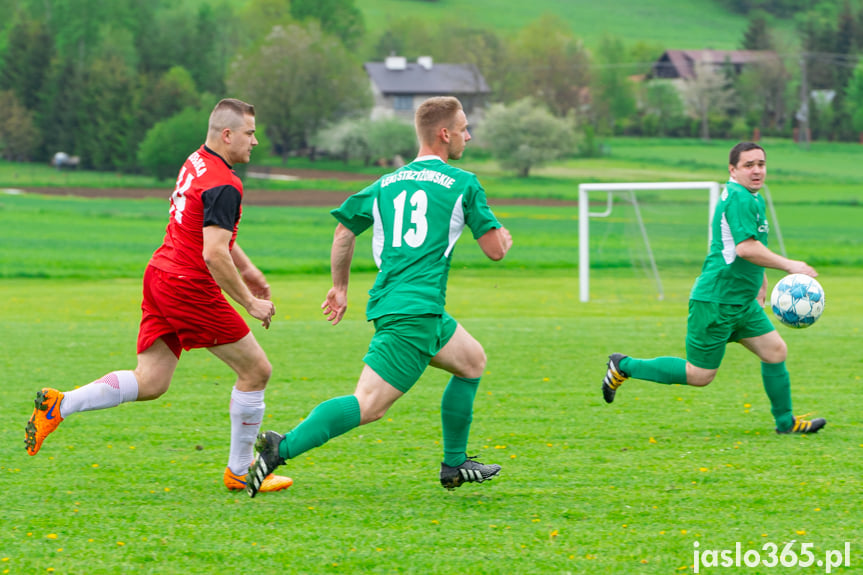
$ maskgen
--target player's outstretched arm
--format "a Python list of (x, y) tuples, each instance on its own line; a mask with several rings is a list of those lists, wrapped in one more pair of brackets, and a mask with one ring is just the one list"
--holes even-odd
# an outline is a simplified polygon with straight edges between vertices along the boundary
[(818, 275), (814, 269), (805, 262), (797, 260), (792, 260), (775, 253), (754, 238), (749, 238), (736, 245), (736, 251), (737, 255), (756, 265), (768, 268), (776, 269), (784, 271), (788, 273), (799, 273), (814, 277)]
[(244, 282), (248, 287), (254, 296), (267, 300), (271, 300), (271, 294), (270, 287), (264, 275), (252, 262), (236, 242), (231, 250), (231, 256), (235, 266)]
[(351, 263), (355, 246), (356, 236), (340, 222), (335, 229), (331, 253), (331, 270), (333, 286), (329, 291), (325, 300), (321, 306), (324, 314), (333, 325), (337, 325), (344, 316), (347, 309), (347, 294)]
[(511, 235), (505, 227), (501, 226), (500, 228), (492, 229), (487, 232), (477, 239), (480, 247), (487, 257), (495, 261), (499, 261), (504, 257), (511, 247), (513, 243)]
[(268, 328), (275, 311), (274, 304), (268, 300), (259, 298), (254, 295), (241, 277), (235, 264), (229, 248), (232, 232), (217, 226), (206, 226), (203, 230), (203, 248), (202, 255), (207, 266), (215, 281), (231, 298), (244, 307), (251, 316), (261, 321), (264, 327)]

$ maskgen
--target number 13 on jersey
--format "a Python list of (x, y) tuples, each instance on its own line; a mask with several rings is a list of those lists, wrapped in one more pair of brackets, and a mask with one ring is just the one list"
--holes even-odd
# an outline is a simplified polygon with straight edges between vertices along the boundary
[(407, 191), (403, 191), (393, 199), (394, 214), (393, 225), (392, 247), (401, 247), (403, 240), (409, 247), (416, 248), (421, 246), (427, 237), (428, 229), (427, 215), (428, 199), (424, 190), (418, 190), (411, 195), (409, 202), (412, 208), (410, 212), (410, 222), (413, 227), (404, 232), (404, 220), (407, 197)]

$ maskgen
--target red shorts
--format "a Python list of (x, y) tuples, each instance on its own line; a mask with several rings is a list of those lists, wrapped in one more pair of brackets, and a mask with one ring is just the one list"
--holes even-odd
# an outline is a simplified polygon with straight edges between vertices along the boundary
[(144, 274), (143, 287), (142, 318), (138, 334), (137, 349), (138, 354), (149, 348), (160, 336), (179, 359), (182, 349), (205, 348), (236, 342), (249, 333), (250, 329), (238, 312), (229, 304), (218, 285), (210, 278), (192, 278), (171, 274), (149, 265)]

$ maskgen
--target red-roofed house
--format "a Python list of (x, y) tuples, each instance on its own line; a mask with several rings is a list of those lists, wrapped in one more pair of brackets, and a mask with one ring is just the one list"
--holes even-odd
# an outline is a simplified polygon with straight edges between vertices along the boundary
[(666, 50), (662, 55), (652, 66), (648, 79), (690, 80), (695, 78), (696, 64), (700, 62), (720, 67), (730, 64), (738, 75), (746, 65), (760, 62), (773, 61), (778, 61), (778, 55), (772, 51), (747, 51), (695, 50)]

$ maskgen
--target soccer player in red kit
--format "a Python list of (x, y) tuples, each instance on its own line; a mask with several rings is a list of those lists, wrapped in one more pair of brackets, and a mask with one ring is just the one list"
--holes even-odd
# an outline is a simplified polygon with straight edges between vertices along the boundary
[[(247, 163), (256, 141), (254, 107), (237, 99), (223, 99), (212, 110), (205, 144), (190, 155), (181, 168), (171, 200), (170, 217), (163, 244), (155, 251), (144, 274), (142, 315), (137, 344), (138, 363), (134, 370), (114, 371), (80, 388), (63, 392), (48, 387), (37, 392), (33, 413), (26, 427), (25, 447), (31, 456), (39, 451), (45, 438), (73, 413), (114, 407), (125, 402), (153, 400), (166, 393), (183, 349), (206, 348), (238, 373), (230, 401), (231, 439), (228, 464), (223, 477), (228, 490), (244, 490), (247, 471), (254, 455), (253, 446), (264, 414), (264, 390), (273, 368), (245, 321), (223, 295), (224, 291), (267, 329), (275, 312), (266, 278), (236, 243), (243, 191), (242, 183), (231, 167), (236, 163)], [(288, 477), (269, 476), (264, 491), (277, 491), (289, 487), (293, 481)]]

